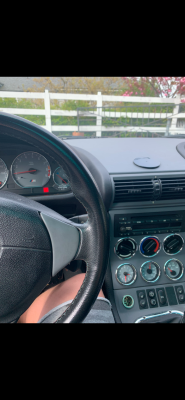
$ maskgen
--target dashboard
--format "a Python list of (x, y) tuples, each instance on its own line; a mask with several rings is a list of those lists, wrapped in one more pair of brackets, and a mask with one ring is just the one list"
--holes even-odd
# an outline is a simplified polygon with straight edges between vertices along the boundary
[[(106, 207), (110, 223), (110, 253), (108, 269), (110, 298), (116, 320), (123, 323), (138, 322), (151, 315), (172, 310), (178, 310), (184, 313), (185, 307), (185, 207), (185, 160), (182, 152), (178, 151), (178, 146), (182, 146), (183, 138), (109, 138), (95, 139), (75, 139), (66, 141), (73, 149), (86, 165), (96, 182)], [(74, 196), (71, 190), (69, 181), (65, 172), (65, 165), (59, 165), (46, 151), (15, 138), (7, 139), (0, 131), (0, 190), (14, 192), (42, 203), (68, 218), (79, 221), (79, 216), (83, 216), (82, 223), (86, 220), (86, 211)], [(135, 158), (158, 159), (157, 168), (148, 168), (139, 166), (134, 163)]]

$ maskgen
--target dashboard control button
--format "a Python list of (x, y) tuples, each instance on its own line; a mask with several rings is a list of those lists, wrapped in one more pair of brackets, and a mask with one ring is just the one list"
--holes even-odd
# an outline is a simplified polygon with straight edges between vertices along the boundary
[(145, 308), (146, 310), (148, 307), (146, 296), (145, 291), (143, 290), (138, 290), (137, 293), (139, 308), (141, 309)]
[(142, 308), (145, 308), (146, 306), (146, 300), (144, 299), (139, 301), (141, 302), (139, 303)]
[(123, 226), (121, 226), (120, 229), (121, 233), (123, 231), (126, 231), (126, 228)]
[[(147, 292), (147, 294), (149, 302), (150, 307), (158, 307), (156, 296), (155, 290), (153, 289), (149, 289), (145, 292)], [(154, 293), (154, 297), (153, 295)]]
[(185, 303), (185, 296), (183, 286), (176, 286), (175, 288), (177, 296), (179, 303)]
[(155, 296), (155, 292), (154, 291), (150, 291), (148, 294), (150, 298), (154, 298)]
[(138, 294), (140, 299), (144, 299), (145, 297), (145, 292), (144, 291), (140, 291)]
[(184, 302), (185, 298), (184, 294), (180, 294), (178, 297), (179, 302)]
[(159, 303), (162, 305), (165, 305), (166, 303), (166, 298), (165, 294), (164, 289), (160, 289), (158, 292)]

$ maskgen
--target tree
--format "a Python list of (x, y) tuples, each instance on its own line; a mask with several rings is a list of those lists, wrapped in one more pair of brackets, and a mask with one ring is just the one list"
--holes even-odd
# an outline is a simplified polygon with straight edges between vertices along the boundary
[(43, 92), (47, 88), (50, 92), (69, 93), (78, 93), (97, 94), (98, 91), (102, 92), (102, 94), (118, 94), (122, 94), (124, 87), (124, 83), (121, 77), (59, 77), (55, 78), (47, 77), (43, 77), (39, 78), (35, 78), (34, 81), (37, 83), (25, 91), (39, 92)]
[[(127, 90), (121, 95), (126, 96), (150, 96), (172, 98), (179, 94), (181, 95), (185, 95), (185, 77), (122, 77), (125, 86), (127, 86)], [(185, 99), (180, 101), (185, 102)]]

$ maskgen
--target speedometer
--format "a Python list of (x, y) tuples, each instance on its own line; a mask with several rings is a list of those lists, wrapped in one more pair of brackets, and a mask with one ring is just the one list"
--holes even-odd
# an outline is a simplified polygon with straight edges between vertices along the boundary
[(15, 182), (20, 186), (25, 188), (34, 187), (42, 187), (47, 184), (50, 178), (51, 174), (51, 168), (49, 163), (47, 159), (42, 155), (36, 152), (29, 151), (21, 154), (14, 160), (11, 168), (12, 176)]

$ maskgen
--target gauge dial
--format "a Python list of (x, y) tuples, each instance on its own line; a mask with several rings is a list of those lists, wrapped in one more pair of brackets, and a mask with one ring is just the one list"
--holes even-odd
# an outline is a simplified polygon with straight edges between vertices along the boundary
[(125, 263), (119, 266), (116, 271), (116, 278), (118, 281), (120, 283), (124, 285), (128, 285), (132, 284), (136, 280), (137, 274), (135, 267), (133, 265)]
[(42, 187), (47, 184), (50, 178), (51, 174), (51, 168), (49, 163), (47, 159), (42, 155), (36, 152), (29, 151), (21, 154), (14, 160), (11, 168), (13, 180), (20, 186), (25, 188), (34, 187)]
[(141, 267), (140, 272), (143, 279), (148, 282), (154, 282), (158, 280), (160, 276), (161, 271), (159, 265), (157, 263), (149, 261), (146, 261)]
[(169, 279), (176, 281), (182, 277), (184, 273), (184, 269), (183, 265), (180, 261), (175, 259), (171, 259), (165, 263), (164, 269), (165, 273)]
[(0, 189), (5, 185), (8, 179), (9, 172), (6, 166), (6, 165), (2, 159), (0, 157)]
[(54, 185), (54, 186), (57, 190), (66, 191), (70, 189), (70, 186), (68, 178), (64, 171), (62, 167), (58, 167), (55, 171), (53, 175)]

